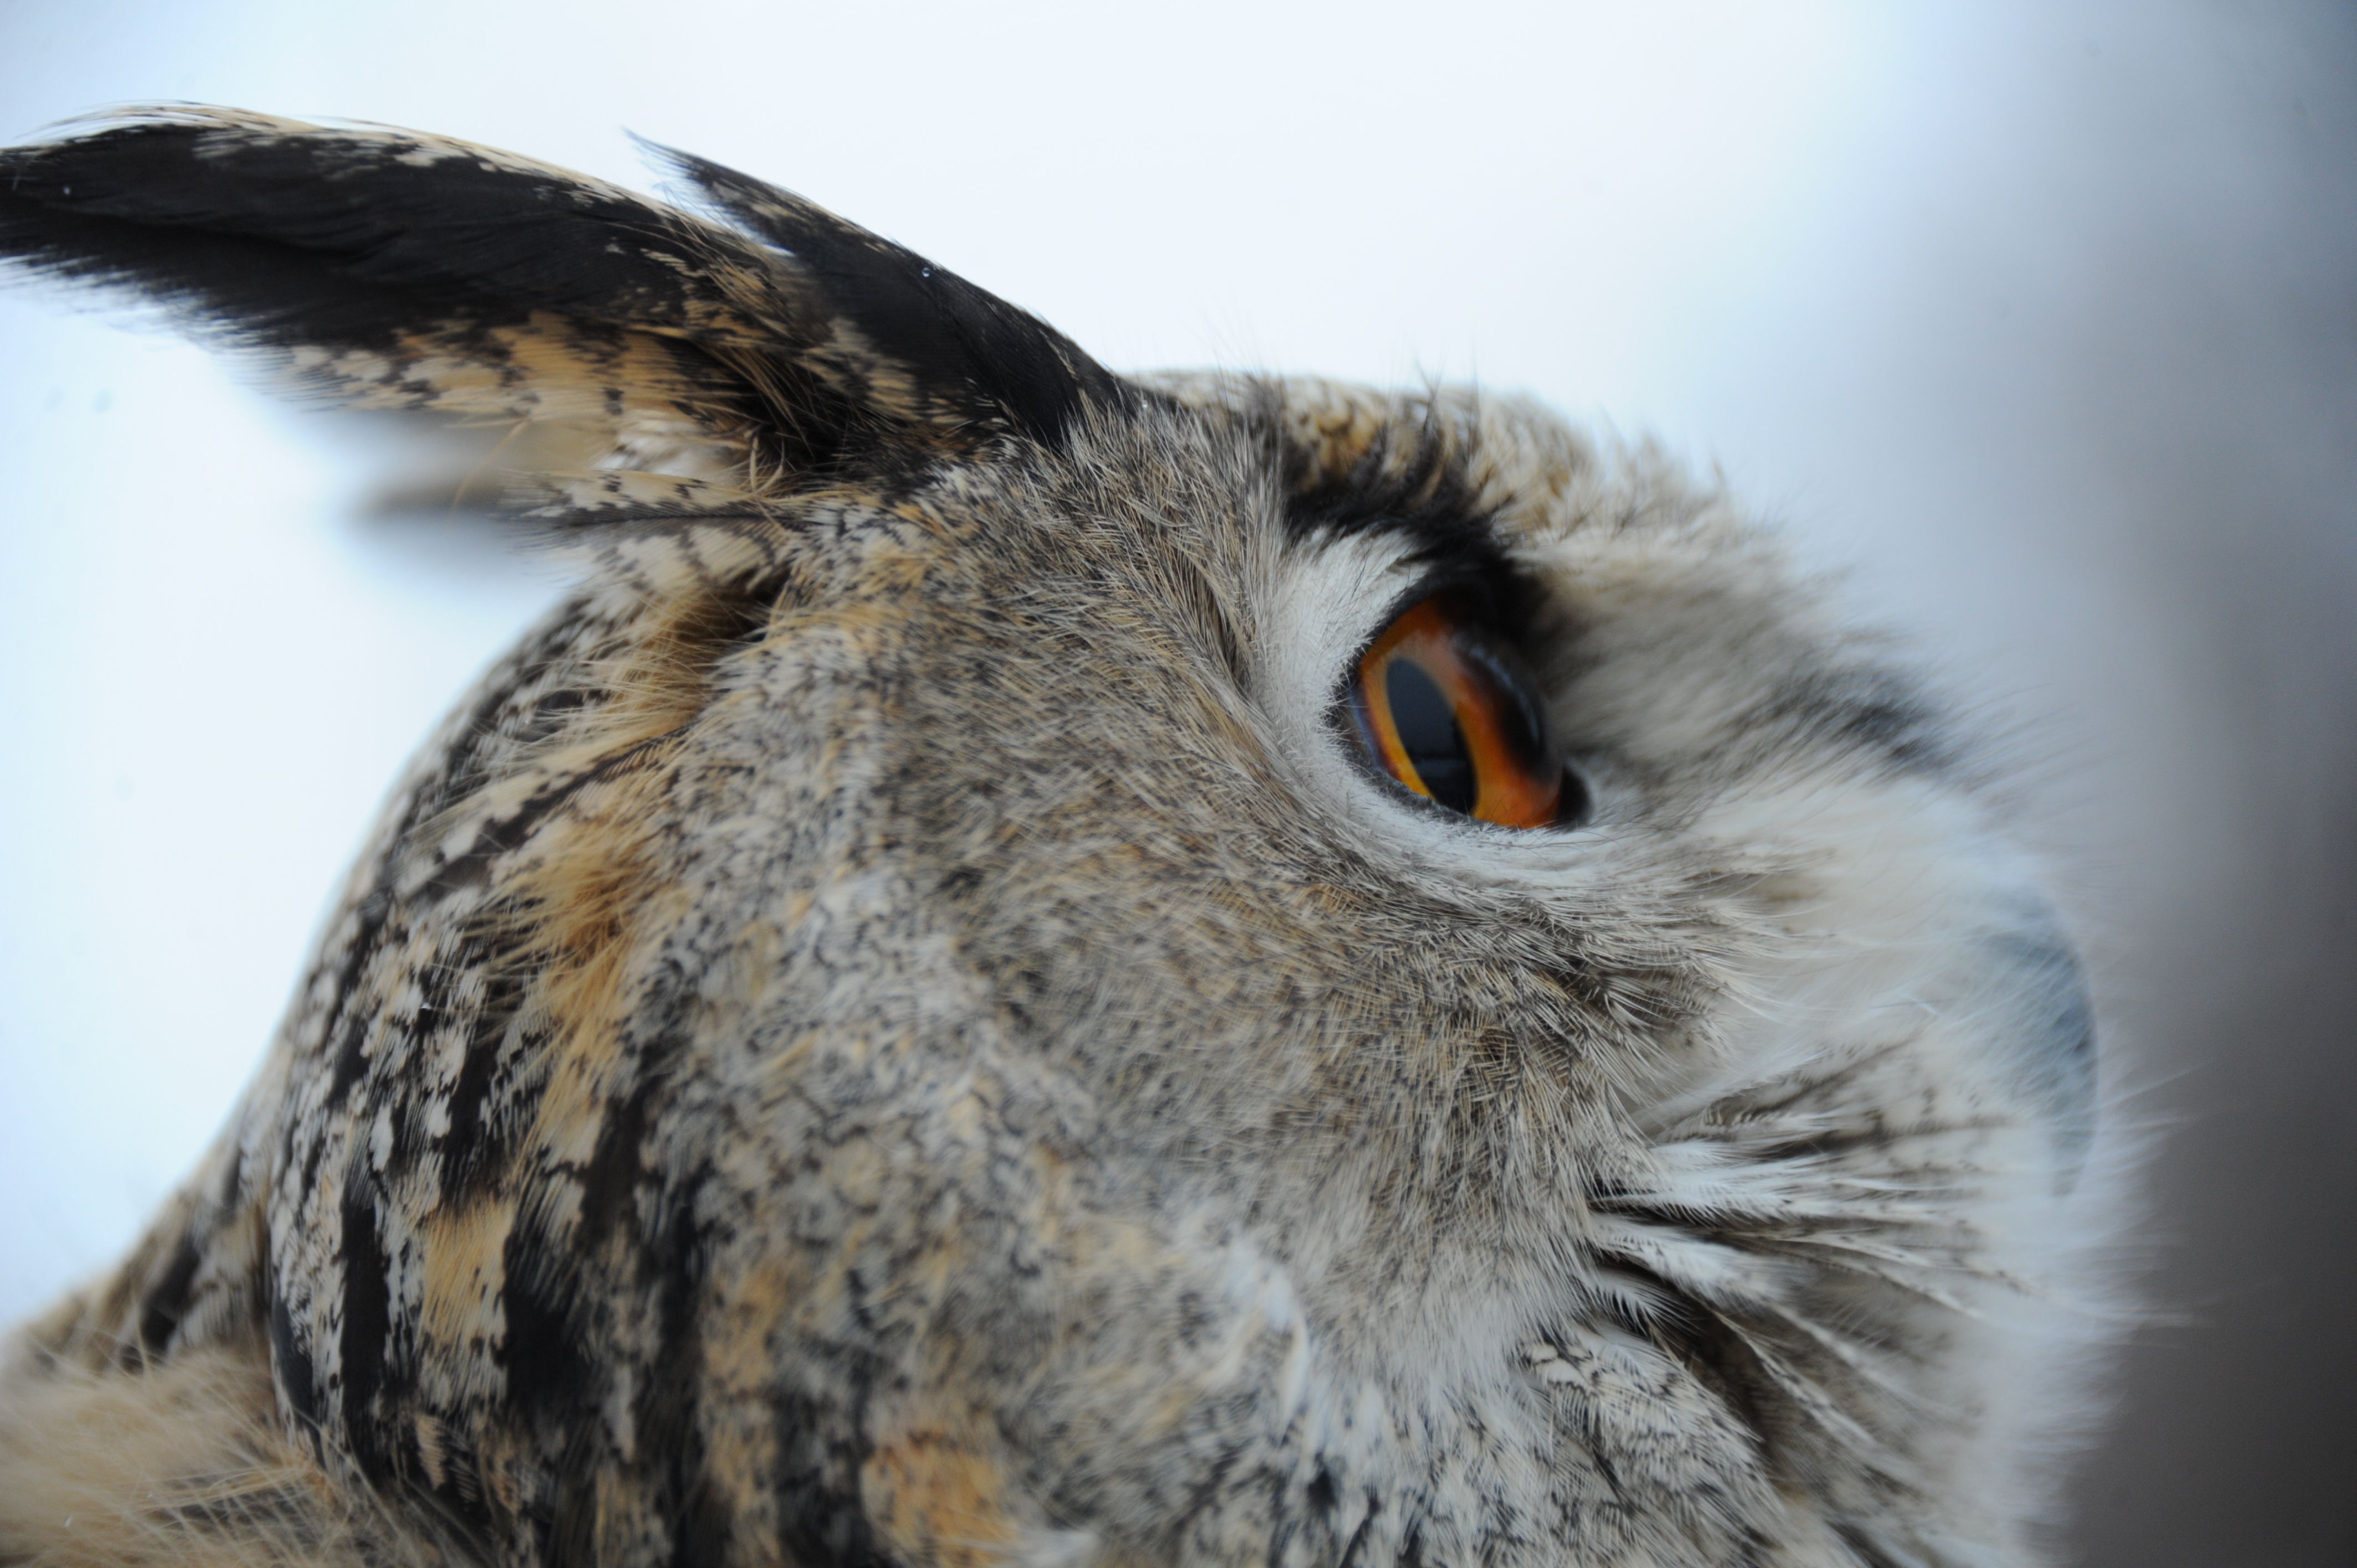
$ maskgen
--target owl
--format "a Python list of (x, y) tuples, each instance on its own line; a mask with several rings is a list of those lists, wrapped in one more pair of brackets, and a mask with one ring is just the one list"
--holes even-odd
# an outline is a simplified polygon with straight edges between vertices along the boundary
[(2004, 807), (2001, 772), (1895, 642), (1860, 627), (1730, 499), (1648, 447), (1594, 439), (1520, 397), (1228, 373), (1116, 375), (1036, 317), (799, 198), (697, 157), (662, 153), (679, 203), (429, 134), (179, 108), (132, 114), (0, 154), (0, 252), (25, 273), (143, 297), (308, 398), (478, 427), (496, 439), (508, 512), (573, 564), (576, 586), (462, 702), (398, 785), (260, 1071), (213, 1148), (115, 1271), (16, 1331), (0, 1374), (0, 1564), (319, 1568), (1518, 1568), (1541, 1564), (1891, 1568), (2046, 1562), (2057, 1471), (2110, 1337), (2095, 1269), (2121, 1214), (2080, 965)]

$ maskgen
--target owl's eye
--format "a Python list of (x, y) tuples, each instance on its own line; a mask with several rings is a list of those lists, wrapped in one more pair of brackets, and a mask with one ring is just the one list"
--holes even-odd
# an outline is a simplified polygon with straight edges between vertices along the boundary
[(1397, 617), (1362, 654), (1350, 685), (1350, 709), (1358, 737), (1376, 765), (1412, 793), (1480, 821), (1519, 829), (1570, 824), (1586, 814), (1587, 790), (1556, 751), (1532, 683), (1506, 640), (1488, 628), (1479, 597), (1459, 591), (1427, 596)]

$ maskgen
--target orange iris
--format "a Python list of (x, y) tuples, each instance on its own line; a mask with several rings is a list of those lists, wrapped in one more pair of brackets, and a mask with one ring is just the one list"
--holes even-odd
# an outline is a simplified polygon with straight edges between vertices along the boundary
[(1563, 804), (1565, 769), (1549, 746), (1544, 721), (1511, 657), (1480, 630), (1458, 596), (1445, 594), (1426, 599), (1398, 617), (1362, 655), (1352, 688), (1352, 711), (1364, 744), (1393, 779), (1419, 796), (1482, 821), (1520, 829), (1555, 823)]

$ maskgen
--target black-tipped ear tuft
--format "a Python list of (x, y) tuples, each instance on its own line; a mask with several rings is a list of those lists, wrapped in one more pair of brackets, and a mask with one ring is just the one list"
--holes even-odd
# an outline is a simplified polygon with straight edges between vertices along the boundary
[(1057, 443), (1084, 403), (1118, 403), (1126, 387), (1057, 332), (949, 273), (785, 193), (698, 159), (664, 154), (708, 198), (716, 221), (576, 174), (478, 146), (382, 126), (322, 127), (231, 111), (188, 108), (145, 112), (52, 142), (0, 149), (0, 260), (70, 281), (128, 289), (178, 308), (203, 330), (273, 356), (312, 391), (341, 402), (561, 429), (583, 467), (640, 470), (760, 489), (892, 451), (892, 463), (999, 430)]
[(825, 302), (816, 313), (843, 329), (829, 356), (872, 397), (885, 381), (905, 377), (923, 406), (908, 412), (930, 422), (1006, 423), (1037, 440), (1056, 442), (1086, 399), (1114, 405), (1126, 394), (1125, 385), (1048, 324), (925, 259), (785, 190), (701, 157), (642, 141), (641, 145), (691, 184), (716, 216), (782, 252)]
[(761, 264), (753, 248), (716, 231), (698, 235), (661, 205), (571, 172), (448, 140), (381, 127), (325, 128), (231, 111), (188, 109), (145, 112), (62, 140), (0, 149), (0, 256), (75, 281), (124, 285), (199, 311), (213, 325), (263, 344), (390, 338), (426, 324), (398, 311), (458, 310), (479, 325), (511, 324), (537, 312), (744, 347), (759, 340), (761, 325), (733, 309), (730, 267)]

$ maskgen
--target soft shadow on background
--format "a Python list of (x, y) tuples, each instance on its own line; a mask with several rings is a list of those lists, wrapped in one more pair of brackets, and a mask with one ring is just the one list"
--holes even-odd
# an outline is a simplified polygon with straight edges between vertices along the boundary
[[(2018, 741), (2009, 763), (2087, 946), (2133, 1114), (2168, 1130), (2151, 1176), (2147, 1297), (2167, 1315), (2133, 1347), (2112, 1433), (2084, 1467), (2075, 1541), (2094, 1564), (2342, 1564), (2357, 1560), (2357, 1337), (2348, 1331), (2357, 1187), (2357, 12), (2344, 5), (2206, 5), (1197, 6), (1154, 16), (1099, 7), (404, 4), (377, 15), (287, 4), (0, 0), (0, 136), (110, 104), (171, 98), (410, 124), (504, 145), (644, 187), (624, 126), (791, 185), (1043, 314), (1118, 369), (1221, 362), (1397, 381), (1428, 372), (1520, 390), (1713, 464), (1877, 618), (1906, 627)], [(557, 585), (461, 517), (363, 512), (400, 458), (267, 401), (188, 347), (18, 289), (0, 297), (0, 1318), (105, 1264), (217, 1128), (266, 1039), (335, 883), (409, 746)]]

